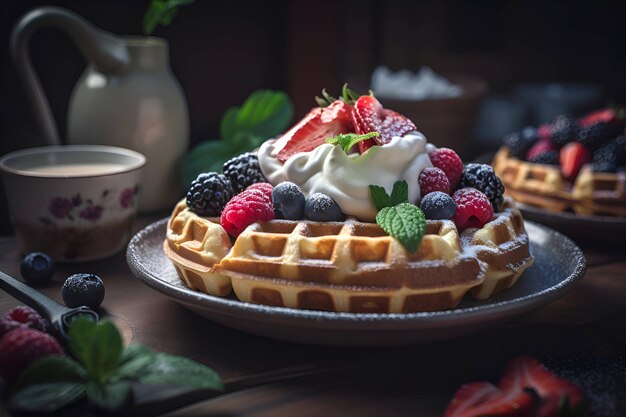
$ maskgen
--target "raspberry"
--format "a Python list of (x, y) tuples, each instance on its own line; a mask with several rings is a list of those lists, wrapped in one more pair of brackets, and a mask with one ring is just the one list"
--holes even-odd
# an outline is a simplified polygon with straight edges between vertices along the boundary
[(544, 125), (539, 126), (537, 130), (537, 134), (540, 140), (550, 140), (551, 136), (551, 125), (547, 124), (542, 124)]
[(422, 197), (434, 191), (439, 191), (450, 195), (450, 182), (444, 171), (439, 168), (433, 167), (426, 168), (420, 173), (419, 178), (420, 193)]
[(246, 190), (232, 198), (227, 204), (222, 213), (220, 222), (223, 228), (231, 235), (237, 237), (247, 227), (257, 221), (268, 221), (274, 219), (274, 210), (271, 197), (259, 189)]
[(0, 321), (0, 337), (11, 330), (19, 327), (36, 329), (44, 332), (48, 330), (48, 322), (43, 318), (33, 309), (27, 306), (18, 306), (7, 312), (4, 317)]
[(57, 340), (48, 334), (38, 330), (25, 328), (17, 328), (4, 335), (0, 341), (0, 372), (7, 382), (12, 382), (25, 369), (32, 363), (38, 359), (50, 355), (63, 355), (64, 353)]
[(262, 191), (265, 194), (271, 199), (272, 197), (273, 188), (274, 188), (270, 183), (264, 182), (259, 182), (261, 183), (256, 183), (251, 185), (246, 188), (246, 190), (254, 190), (254, 189)]
[(224, 175), (212, 172), (210, 173), (204, 173), (199, 175), (196, 180), (192, 181), (191, 186), (186, 195), (186, 202), (189, 209), (202, 216), (219, 216), (227, 203), (233, 197), (233, 189), (231, 183)]
[(454, 150), (447, 148), (438, 148), (429, 154), (430, 159), (434, 167), (439, 168), (444, 171), (449, 180), (452, 189), (455, 189), (461, 177), (463, 169), (463, 163), (461, 159)]
[(487, 196), (481, 192), (473, 188), (461, 188), (454, 193), (452, 197), (457, 207), (453, 220), (459, 231), (460, 232), (468, 228), (481, 228), (493, 218), (493, 208)]
[(498, 211), (503, 202), (504, 186), (490, 165), (472, 163), (467, 165), (463, 172), (459, 187), (464, 188), (469, 187), (474, 188), (486, 195), (491, 203), (494, 211)]
[(223, 166), (223, 173), (231, 182), (234, 192), (237, 193), (241, 192), (249, 186), (256, 183), (267, 181), (260, 168), (257, 154), (252, 152), (248, 152), (235, 157), (227, 161)]

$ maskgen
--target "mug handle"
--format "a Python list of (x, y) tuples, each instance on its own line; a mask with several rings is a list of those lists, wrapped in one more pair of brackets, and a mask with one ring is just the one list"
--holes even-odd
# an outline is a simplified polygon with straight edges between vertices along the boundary
[(98, 28), (77, 14), (61, 7), (41, 7), (33, 10), (24, 15), (13, 28), (10, 41), (12, 59), (26, 91), (26, 95), (34, 111), (35, 122), (47, 145), (57, 145), (61, 144), (58, 131), (48, 102), (32, 64), (28, 49), (28, 44), (33, 33), (41, 27), (57, 27), (64, 31), (74, 42), (83, 55), (100, 71), (107, 74), (117, 74), (123, 71), (128, 65), (130, 61), (126, 45), (123, 40), (111, 33)]

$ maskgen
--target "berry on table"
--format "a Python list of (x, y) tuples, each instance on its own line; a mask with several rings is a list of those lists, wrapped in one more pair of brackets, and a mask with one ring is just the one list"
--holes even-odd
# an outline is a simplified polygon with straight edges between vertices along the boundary
[(61, 289), (61, 294), (64, 302), (68, 307), (73, 308), (82, 306), (86, 306), (94, 310), (98, 308), (104, 299), (105, 293), (104, 285), (101, 279), (97, 276), (93, 274), (83, 273), (80, 273), (69, 276), (65, 281)]
[(552, 142), (556, 145), (560, 147), (566, 144), (575, 140), (579, 129), (578, 123), (576, 119), (571, 117), (563, 116), (558, 116), (551, 126), (551, 132), (550, 138)]
[(305, 197), (300, 187), (293, 183), (288, 181), (277, 184), (272, 191), (272, 198), (274, 206), (275, 218), (291, 220), (299, 220), (304, 218)]
[(435, 191), (439, 191), (449, 195), (451, 190), (450, 186), (450, 182), (444, 171), (439, 168), (433, 167), (428, 167), (423, 169), (419, 176), (418, 180), (420, 189), (420, 194), (423, 196)]
[(459, 231), (460, 232), (468, 228), (481, 228), (493, 218), (493, 207), (486, 195), (474, 188), (461, 188), (454, 193), (452, 197), (457, 207), (453, 220)]
[(31, 285), (39, 285), (49, 281), (54, 273), (55, 266), (51, 257), (44, 253), (38, 252), (34, 252), (26, 255), (22, 260), (20, 267), (20, 271), (22, 276), (27, 283)]
[(461, 177), (463, 169), (463, 163), (461, 159), (454, 150), (447, 148), (438, 148), (430, 153), (429, 154), (430, 160), (434, 167), (441, 169), (445, 173), (449, 180), (452, 189), (456, 188)]
[(42, 331), (48, 331), (48, 322), (33, 309), (27, 306), (18, 306), (8, 311), (0, 320), (0, 337), (12, 330), (19, 327), (36, 329)]
[(321, 222), (339, 221), (343, 219), (344, 215), (339, 206), (330, 196), (322, 193), (312, 193), (305, 201), (305, 205), (304, 210), (306, 218), (310, 220)]
[(459, 188), (463, 188), (470, 187), (478, 190), (487, 196), (493, 207), (493, 211), (498, 211), (503, 202), (504, 185), (491, 166), (484, 164), (469, 163), (464, 169), (461, 180), (459, 184)]
[(260, 168), (257, 154), (253, 152), (247, 152), (231, 159), (224, 163), (223, 168), (223, 174), (230, 180), (234, 193), (239, 193), (251, 185), (256, 183), (267, 182), (267, 181)]
[(450, 219), (455, 215), (456, 209), (456, 205), (452, 197), (445, 193), (438, 191), (434, 191), (424, 196), (419, 204), (427, 219), (434, 220), (446, 220)]
[(238, 236), (250, 225), (258, 221), (267, 221), (275, 219), (274, 208), (271, 196), (262, 190), (256, 189), (247, 189), (232, 198), (226, 205), (223, 211), (220, 219), (220, 223), (227, 233), (234, 237)]
[(231, 183), (224, 175), (213, 172), (201, 174), (193, 181), (189, 190), (186, 195), (186, 202), (189, 209), (202, 216), (219, 216), (227, 203), (233, 197), (233, 189)]
[(17, 328), (4, 335), (0, 340), (0, 373), (6, 381), (11, 382), (15, 380), (19, 375), (25, 369), (36, 360), (49, 355), (64, 355), (63, 350), (58, 341), (48, 334), (39, 330), (27, 328)]

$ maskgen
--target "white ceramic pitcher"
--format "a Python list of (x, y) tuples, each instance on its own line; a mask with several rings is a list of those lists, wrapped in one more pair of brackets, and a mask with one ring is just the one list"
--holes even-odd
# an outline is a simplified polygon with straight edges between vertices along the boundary
[(59, 135), (48, 103), (32, 65), (28, 51), (28, 42), (33, 32), (42, 27), (49, 26), (60, 28), (70, 36), (88, 61), (87, 67), (75, 86), (71, 96), (68, 114), (67, 144), (100, 144), (130, 148), (144, 154), (147, 160), (144, 172), (139, 207), (142, 212), (161, 211), (170, 208), (181, 195), (178, 166), (188, 146), (188, 111), (183, 93), (169, 66), (168, 44), (164, 39), (152, 37), (119, 37), (94, 26), (77, 14), (59, 7), (42, 7), (27, 13), (14, 27), (11, 40), (12, 56), (34, 110), (37, 125), (46, 144), (60, 144)]

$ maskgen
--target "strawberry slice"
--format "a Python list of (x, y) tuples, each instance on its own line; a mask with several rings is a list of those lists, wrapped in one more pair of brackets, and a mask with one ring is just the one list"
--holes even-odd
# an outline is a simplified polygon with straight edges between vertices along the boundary
[(610, 108), (607, 109), (603, 109), (592, 112), (587, 115), (579, 120), (579, 126), (586, 126), (594, 124), (594, 123), (603, 122), (607, 123), (616, 120), (616, 113), (614, 109)]
[(558, 415), (559, 408), (562, 404), (562, 401), (566, 401), (568, 409), (573, 409), (580, 406), (583, 400), (584, 395), (582, 390), (577, 386), (569, 381), (558, 377), (543, 367), (541, 363), (535, 359), (530, 357), (519, 357), (513, 359), (509, 364), (499, 385), (501, 390), (512, 390), (517, 389), (532, 388), (536, 393), (539, 398), (539, 403), (534, 413), (534, 416), (541, 417), (552, 417)]
[(274, 152), (280, 161), (284, 162), (296, 153), (311, 151), (321, 144), (325, 143), (325, 139), (339, 134), (352, 132), (354, 129), (352, 123), (352, 110), (350, 106), (343, 101), (337, 100), (325, 108), (314, 108), (300, 121), (274, 142)]
[(361, 96), (356, 100), (352, 114), (356, 133), (360, 134), (364, 134), (376, 131), (381, 135), (373, 139), (359, 142), (359, 151), (362, 153), (375, 144), (382, 145), (389, 143), (394, 136), (401, 136), (409, 132), (416, 130), (415, 124), (409, 119), (403, 115), (394, 111), (388, 109), (384, 109), (380, 102), (375, 97), (369, 96)]
[(479, 416), (508, 417), (523, 417), (530, 416), (534, 401), (532, 395), (522, 389), (517, 389), (503, 390), (496, 387), (492, 384), (488, 382), (474, 382), (462, 386), (455, 394), (454, 398), (445, 410), (444, 417), (475, 417)]
[[(502, 417), (506, 416), (525, 417), (556, 417), (562, 411), (561, 407), (573, 410), (580, 407), (583, 400), (583, 393), (580, 388), (568, 381), (558, 377), (547, 370), (534, 358), (526, 357), (519, 357), (512, 360), (508, 365), (497, 387), (488, 382), (475, 382), (464, 385), (455, 393), (454, 397), (445, 410), (444, 417), (476, 417), (481, 416)], [(531, 394), (533, 390), (535, 395)]]
[(559, 159), (563, 176), (571, 181), (574, 181), (583, 165), (587, 163), (591, 160), (591, 153), (584, 145), (579, 142), (571, 142), (563, 147), (560, 151), (559, 155)]

